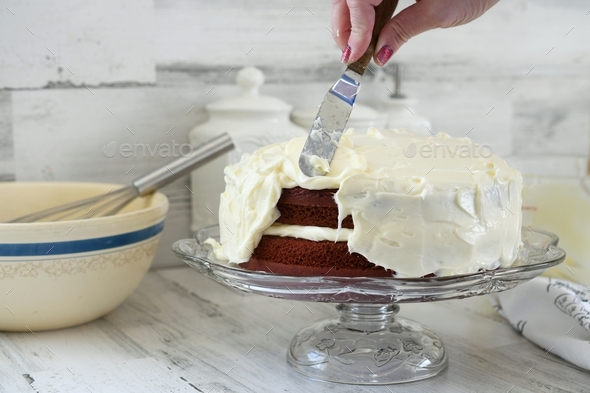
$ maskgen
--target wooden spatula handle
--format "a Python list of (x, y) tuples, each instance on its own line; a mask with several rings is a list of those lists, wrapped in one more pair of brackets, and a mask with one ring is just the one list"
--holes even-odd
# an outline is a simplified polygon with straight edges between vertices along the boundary
[(391, 19), (399, 0), (383, 0), (382, 3), (375, 7), (375, 22), (372, 34), (372, 38), (368, 48), (361, 58), (354, 62), (347, 67), (360, 74), (363, 75), (373, 56), (378, 39), (381, 31), (386, 24)]

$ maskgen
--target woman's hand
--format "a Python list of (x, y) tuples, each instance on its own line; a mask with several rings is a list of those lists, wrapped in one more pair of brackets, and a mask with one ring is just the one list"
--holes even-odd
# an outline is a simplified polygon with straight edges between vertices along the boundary
[[(381, 66), (385, 64), (398, 49), (411, 38), (421, 33), (432, 29), (453, 27), (465, 24), (479, 17), (500, 0), (417, 0), (416, 4), (411, 5), (394, 16), (385, 26), (381, 32), (377, 43), (374, 58), (375, 63)], [(342, 63), (351, 63), (359, 59), (367, 49), (371, 40), (373, 26), (375, 19), (374, 7), (380, 4), (383, 0), (332, 0), (332, 25), (335, 41), (343, 51), (342, 58)]]

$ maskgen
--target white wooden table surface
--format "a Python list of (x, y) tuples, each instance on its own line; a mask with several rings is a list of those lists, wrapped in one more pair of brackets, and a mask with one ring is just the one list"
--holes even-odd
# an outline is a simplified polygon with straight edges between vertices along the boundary
[(234, 392), (483, 392), (590, 392), (590, 373), (579, 369), (535, 346), (519, 335), (500, 317), (496, 315), (484, 297), (433, 303), (402, 305), (400, 315), (417, 320), (434, 328), (443, 339), (450, 356), (449, 369), (435, 378), (411, 384), (368, 387), (312, 381), (290, 369), (286, 361), (286, 349), (295, 333), (313, 321), (337, 314), (332, 305), (279, 300), (241, 293), (221, 286), (187, 267), (152, 270), (137, 290), (117, 309), (104, 317), (83, 326), (55, 331), (30, 333), (0, 333), (0, 392), (68, 393), (73, 392), (203, 392), (207, 393)]

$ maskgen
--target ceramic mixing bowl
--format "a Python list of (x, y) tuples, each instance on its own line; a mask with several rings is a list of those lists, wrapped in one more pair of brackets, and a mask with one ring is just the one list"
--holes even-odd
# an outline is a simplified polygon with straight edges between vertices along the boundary
[(112, 216), (79, 220), (27, 223), (4, 223), (9, 220), (38, 210), (108, 192), (114, 185), (101, 183), (18, 182), (0, 184), (0, 331), (35, 331), (69, 327), (91, 321), (108, 313), (124, 301), (141, 282), (151, 264), (156, 251), (168, 208), (168, 199), (160, 193), (136, 199), (116, 215)]

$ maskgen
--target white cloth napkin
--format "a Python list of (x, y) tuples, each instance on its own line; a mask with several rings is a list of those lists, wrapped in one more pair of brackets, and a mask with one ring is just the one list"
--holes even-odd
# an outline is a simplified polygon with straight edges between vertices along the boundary
[(489, 295), (490, 300), (494, 308), (517, 330), (525, 337), (534, 343), (552, 353), (582, 368), (590, 370), (590, 289), (586, 286), (559, 279), (543, 277), (538, 277), (528, 282), (523, 284), (511, 290)]

